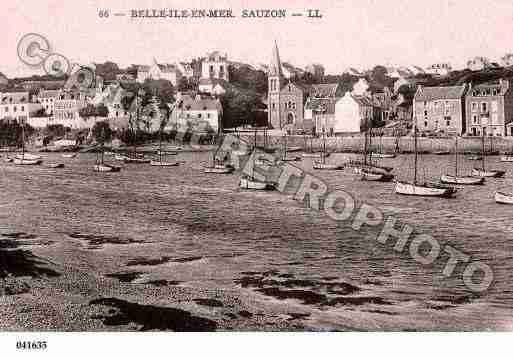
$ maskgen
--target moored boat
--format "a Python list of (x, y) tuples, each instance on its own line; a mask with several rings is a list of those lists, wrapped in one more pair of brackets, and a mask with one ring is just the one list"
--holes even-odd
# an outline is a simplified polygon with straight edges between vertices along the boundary
[(484, 183), (484, 177), (460, 176), (447, 175), (443, 175), (439, 178), (441, 182), (447, 184), (469, 185), (480, 185)]
[(285, 155), (287, 156), (282, 156), (284, 157), (280, 160), (286, 162), (290, 162), (299, 161), (300, 159), (301, 158), (297, 156)]
[(216, 166), (210, 167), (206, 167), (204, 170), (205, 173), (225, 174), (228, 174), (233, 172), (234, 170), (234, 168), (230, 166), (226, 166), (222, 165), (221, 166), (217, 165)]
[(442, 150), (438, 150), (440, 151), (436, 151), (432, 154), (439, 155), (446, 155), (450, 154), (450, 151)]
[(93, 166), (93, 171), (98, 172), (119, 172), (121, 168), (122, 167), (103, 164), (97, 164)]
[(76, 157), (77, 154), (75, 153), (66, 153), (61, 155), (63, 156), (61, 157), (68, 158), (72, 158)]
[(383, 159), (388, 158), (395, 158), (396, 156), (396, 154), (390, 153), (371, 153), (370, 156), (372, 158), (379, 158)]
[(51, 163), (46, 165), (48, 166), (46, 167), (53, 168), (63, 168), (65, 167), (64, 163)]
[(485, 170), (481, 168), (473, 168), (471, 174), (476, 177), (492, 177), (497, 178), (502, 177), (504, 176), (506, 172), (502, 170)]
[(394, 177), (395, 176), (389, 173), (379, 172), (374, 171), (370, 168), (356, 168), (355, 171), (357, 174), (361, 175), (361, 179), (367, 181), (372, 181), (387, 182), (392, 181)]
[(15, 165), (40, 165), (42, 162), (42, 160), (38, 159), (24, 159), (16, 158), (12, 160)]
[(247, 176), (242, 176), (244, 177), (241, 177), (239, 182), (239, 186), (241, 189), (262, 190), (274, 190), (275, 186), (272, 184), (254, 179)]
[(28, 160), (41, 160), (42, 158), (41, 156), (28, 153), (25, 153), (21, 154), (17, 154), (16, 153), (15, 158), (19, 159)]
[(480, 155), (474, 154), (472, 154), (465, 157), (469, 160), (473, 160), (476, 161), (481, 160), (484, 158)]
[(503, 162), (513, 162), (513, 155), (503, 155), (505, 156), (501, 156), (500, 161)]
[(150, 159), (140, 158), (128, 157), (126, 157), (123, 159), (124, 163), (135, 163), (139, 164), (150, 163), (151, 161)]
[(151, 160), (150, 163), (151, 166), (169, 167), (174, 166), (178, 166), (179, 164), (179, 162), (175, 162), (157, 161)]
[(312, 164), (313, 169), (320, 170), (340, 170), (344, 169), (344, 166), (342, 165), (334, 164), (324, 163), (320, 161), (314, 161), (313, 166)]
[(513, 204), (513, 193), (508, 193), (497, 191), (494, 197), (496, 202), (502, 204)]
[(405, 195), (425, 196), (432, 197), (450, 197), (456, 193), (456, 189), (452, 187), (426, 183), (427, 184), (419, 184), (397, 181), (396, 180), (395, 187), (395, 193)]

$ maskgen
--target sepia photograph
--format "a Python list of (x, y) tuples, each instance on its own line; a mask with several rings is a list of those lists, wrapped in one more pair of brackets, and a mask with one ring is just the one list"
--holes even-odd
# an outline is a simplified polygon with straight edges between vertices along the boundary
[[(220, 332), (218, 345), (238, 341), (230, 335), (247, 333), (240, 352), (258, 350), (259, 340), (284, 340), (287, 332), (298, 346), (329, 337), (343, 342), (352, 340), (345, 333), (373, 332), (358, 344), (360, 349), (394, 331), (400, 342), (411, 337), (405, 332), (424, 332), (417, 340), (457, 332), (512, 332), (513, 326), (513, 5), (510, 1), (416, 0), (231, 1), (93, 0), (80, 2), (46, 0), (42, 1), (8, 1), (3, 5), (0, 77), (0, 335), (13, 353), (50, 351), (78, 331), (92, 347), (103, 337), (123, 335), (123, 342), (147, 339), (141, 332), (166, 333), (158, 342), (187, 338), (170, 333)], [(188, 338), (188, 348), (201, 347), (203, 335)], [(313, 356), (341, 355), (336, 348), (324, 349)]]

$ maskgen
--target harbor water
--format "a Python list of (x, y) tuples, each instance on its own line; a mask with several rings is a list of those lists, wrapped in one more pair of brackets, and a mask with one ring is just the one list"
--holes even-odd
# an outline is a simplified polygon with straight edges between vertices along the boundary
[[(65, 169), (51, 169), (44, 166), (17, 166), (1, 162), (0, 243), (0, 252), (19, 250), (24, 259), (0, 262), (2, 271), (27, 280), (30, 289), (21, 294), (0, 297), (1, 330), (30, 330), (34, 328), (53, 330), (100, 330), (121, 327), (131, 331), (137, 319), (117, 320), (99, 315), (98, 298), (114, 298), (120, 303), (133, 303), (160, 308), (180, 308), (216, 324), (206, 329), (240, 330), (513, 330), (513, 207), (494, 203), (494, 191), (499, 190), (513, 192), (513, 163), (501, 163), (498, 156), (487, 157), (487, 168), (507, 170), (505, 179), (487, 179), (485, 185), (464, 187), (451, 200), (402, 196), (393, 193), (394, 183), (361, 182), (351, 171), (313, 171), (311, 158), (294, 164), (324, 181), (330, 190), (342, 189), (352, 194), (358, 203), (370, 204), (412, 226), (416, 232), (430, 234), (443, 245), (449, 245), (477, 260), (483, 261), (493, 269), (494, 280), (489, 290), (474, 294), (464, 285), (460, 266), (450, 278), (442, 274), (448, 255), (430, 265), (424, 265), (412, 260), (408, 251), (397, 253), (391, 246), (367, 238), (378, 229), (365, 226), (359, 231), (352, 230), (350, 222), (337, 222), (295, 200), (291, 193), (245, 191), (238, 188), (239, 173), (228, 175), (205, 174), (202, 169), (209, 164), (211, 153), (179, 153), (175, 159), (185, 163), (173, 168), (153, 167), (147, 164), (124, 164), (120, 173), (93, 173), (95, 154), (82, 154), (71, 160), (56, 153), (44, 154), (44, 162), (65, 162)], [(422, 155), (418, 175), (428, 180), (453, 171), (453, 156)], [(393, 167), (397, 179), (411, 180), (413, 155), (401, 155), (393, 159), (383, 159), (380, 164)], [(460, 157), (460, 174), (470, 173), (471, 167), (478, 164)], [(338, 153), (327, 158), (331, 162), (344, 162), (358, 156)], [(52, 299), (43, 306), (37, 302), (44, 295)], [(13, 266), (20, 263), (30, 269), (23, 273)]]

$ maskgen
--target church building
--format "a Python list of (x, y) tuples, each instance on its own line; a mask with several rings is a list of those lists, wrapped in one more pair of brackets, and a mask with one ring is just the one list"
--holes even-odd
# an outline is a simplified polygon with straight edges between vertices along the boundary
[(270, 65), (268, 77), (268, 122), (272, 128), (286, 131), (290, 133), (297, 129), (303, 128), (303, 120), (305, 91), (302, 87), (287, 80), (283, 75), (282, 63), (281, 63), (277, 44), (275, 43), (272, 55), (272, 59)]

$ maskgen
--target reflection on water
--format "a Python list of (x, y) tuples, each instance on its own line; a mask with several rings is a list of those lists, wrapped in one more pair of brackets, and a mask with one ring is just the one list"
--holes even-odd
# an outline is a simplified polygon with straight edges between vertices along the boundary
[[(118, 173), (93, 173), (91, 169), (95, 155), (85, 154), (73, 159), (63, 159), (57, 154), (47, 154), (48, 161), (65, 161), (66, 167), (60, 170), (38, 167), (23, 168), (0, 163), (0, 175), (3, 194), (0, 206), (1, 232), (41, 234), (55, 242), (76, 241), (81, 251), (98, 252), (123, 245), (138, 252), (131, 257), (125, 248), (119, 256), (113, 249), (112, 260), (138, 267), (132, 273), (111, 275), (129, 282), (141, 274), (138, 269), (158, 265), (168, 268), (190, 265), (190, 277), (180, 279), (197, 281), (210, 287), (236, 288), (278, 300), (290, 300), (327, 315), (332, 323), (352, 317), (354, 327), (412, 329), (454, 326), (460, 328), (506, 328), (511, 321), (513, 294), (510, 287), (513, 258), (513, 207), (497, 205), (492, 198), (496, 189), (513, 190), (513, 164), (501, 163), (494, 157), (488, 159), (489, 167), (508, 170), (505, 179), (487, 179), (486, 185), (462, 188), (454, 199), (439, 199), (397, 196), (393, 191), (393, 183), (361, 182), (351, 172), (314, 172), (332, 189), (343, 189), (353, 194), (358, 201), (378, 206), (388, 215), (393, 214), (402, 222), (414, 226), (416, 231), (433, 235), (442, 245), (449, 244), (478, 260), (483, 260), (494, 269), (495, 281), (488, 292), (476, 296), (466, 289), (461, 278), (461, 267), (448, 279), (441, 274), (448, 257), (443, 256), (431, 266), (424, 266), (411, 260), (408, 253), (396, 253), (391, 247), (366, 239), (369, 229), (364, 227), (360, 232), (353, 231), (348, 223), (336, 223), (322, 213), (307, 209), (287, 195), (276, 192), (258, 193), (238, 190), (238, 175), (206, 175), (202, 169), (209, 161), (209, 153), (183, 153), (178, 156), (187, 163), (172, 169), (128, 164)], [(420, 174), (429, 180), (452, 170), (452, 156), (422, 156)], [(410, 179), (412, 156), (403, 155), (393, 159), (382, 160), (382, 164), (394, 166), (396, 178)], [(140, 255), (142, 251), (160, 252), (147, 263)], [(469, 172), (473, 162), (461, 160), (461, 173)], [(329, 161), (343, 161), (352, 155), (335, 154)], [(312, 172), (311, 159), (296, 164)], [(115, 302), (116, 306), (126, 306), (131, 303)], [(208, 275), (201, 270), (208, 267)]]

